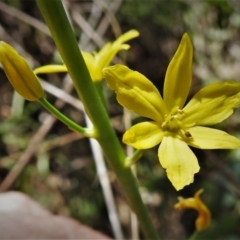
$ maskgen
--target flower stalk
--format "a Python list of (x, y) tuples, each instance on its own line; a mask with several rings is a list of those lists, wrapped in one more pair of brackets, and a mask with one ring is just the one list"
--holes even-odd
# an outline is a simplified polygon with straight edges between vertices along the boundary
[(132, 156), (126, 158), (125, 165), (126, 167), (130, 167), (134, 165), (142, 156), (144, 151), (143, 149), (137, 149), (139, 150), (135, 150)]
[(90, 76), (80, 51), (73, 32), (63, 7), (61, 1), (57, 0), (37, 0), (38, 5), (43, 16), (51, 32), (53, 38), (72, 79), (77, 92), (85, 107), (87, 113), (96, 131), (96, 138), (104, 151), (107, 161), (115, 173), (118, 180), (132, 209), (136, 214), (146, 239), (158, 239), (158, 236), (150, 218), (148, 211), (143, 203), (133, 176), (130, 169), (124, 166), (124, 161), (126, 157), (110, 123), (109, 118)]
[(40, 98), (38, 101), (39, 103), (53, 115), (66, 125), (72, 130), (78, 133), (86, 137), (96, 138), (94, 129), (95, 128), (91, 129), (84, 128), (80, 126), (68, 118), (54, 107), (51, 103), (48, 102), (46, 98)]

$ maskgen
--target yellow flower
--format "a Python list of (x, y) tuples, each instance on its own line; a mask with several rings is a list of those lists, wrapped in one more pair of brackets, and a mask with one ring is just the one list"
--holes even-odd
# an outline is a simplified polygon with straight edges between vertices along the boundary
[(102, 69), (110, 64), (111, 61), (117, 53), (121, 50), (127, 50), (131, 47), (127, 44), (124, 44), (124, 42), (128, 41), (133, 38), (139, 36), (139, 32), (135, 30), (130, 30), (130, 31), (120, 36), (116, 41), (112, 43), (107, 43), (97, 54), (96, 52), (92, 54), (86, 52), (82, 52), (85, 61), (91, 75), (93, 81), (101, 81), (102, 79)]
[(116, 92), (118, 102), (125, 107), (139, 115), (152, 119), (154, 121), (148, 121), (137, 124), (126, 131), (123, 137), (123, 142), (132, 146), (138, 149), (146, 149), (154, 147), (161, 142), (158, 152), (159, 159), (163, 168), (166, 168), (167, 174), (174, 187), (178, 190), (193, 182), (194, 174), (198, 172), (200, 168), (196, 157), (188, 146), (204, 149), (215, 149), (219, 148), (228, 149), (240, 148), (240, 140), (222, 131), (202, 126), (219, 123), (228, 117), (233, 113), (233, 108), (239, 106), (240, 102), (240, 83), (232, 81), (217, 82), (201, 89), (190, 101), (184, 108), (184, 106), (190, 89), (192, 78), (192, 44), (187, 34), (184, 34), (180, 44), (175, 54), (168, 67), (165, 79), (164, 88), (164, 98), (162, 98), (156, 87), (144, 76), (137, 71), (133, 71), (122, 65), (117, 65), (103, 69), (103, 75), (109, 87)]
[(211, 214), (209, 210), (205, 204), (202, 201), (199, 196), (203, 192), (202, 188), (201, 190), (197, 191), (194, 196), (193, 198), (189, 198), (185, 199), (180, 197), (179, 200), (179, 202), (174, 206), (175, 208), (180, 210), (184, 209), (189, 208), (197, 210), (199, 214), (197, 219), (196, 220), (195, 224), (198, 231), (201, 231), (208, 227), (210, 224), (211, 218)]
[(35, 101), (43, 97), (44, 96), (44, 92), (40, 83), (38, 79), (31, 69), (28, 64), (24, 58), (20, 56), (16, 50), (6, 43), (1, 41), (0, 44), (0, 62), (10, 82), (14, 88), (21, 96), (30, 101)]
[[(121, 50), (127, 50), (131, 47), (127, 44), (123, 44), (126, 42), (138, 36), (139, 36), (139, 32), (135, 30), (131, 30), (126, 33), (120, 36), (117, 40), (112, 43), (108, 43), (104, 45), (102, 49), (98, 52), (94, 52), (93, 54), (86, 52), (82, 52), (83, 57), (86, 64), (90, 73), (91, 77), (94, 82), (103, 80), (102, 79), (102, 70), (103, 68), (108, 66), (116, 54)], [(49, 66), (44, 66), (39, 68), (34, 71), (37, 74), (41, 73), (62, 72), (67, 72), (67, 69), (65, 65), (47, 65)]]

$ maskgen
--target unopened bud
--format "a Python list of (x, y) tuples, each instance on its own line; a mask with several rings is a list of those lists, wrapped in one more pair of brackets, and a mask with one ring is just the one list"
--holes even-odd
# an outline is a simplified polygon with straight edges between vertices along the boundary
[(24, 98), (30, 101), (35, 101), (43, 97), (44, 96), (44, 92), (42, 87), (37, 77), (33, 72), (24, 58), (20, 56), (16, 50), (6, 43), (1, 41), (0, 44), (0, 62), (7, 77), (10, 82), (16, 91)]

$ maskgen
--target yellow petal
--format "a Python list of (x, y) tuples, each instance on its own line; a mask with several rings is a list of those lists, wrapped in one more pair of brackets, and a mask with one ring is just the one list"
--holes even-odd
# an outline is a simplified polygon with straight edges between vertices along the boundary
[(144, 122), (135, 125), (125, 132), (125, 133), (123, 137), (123, 142), (136, 148), (137, 149), (146, 149), (151, 148), (155, 146), (160, 143), (164, 135), (164, 133), (156, 122)]
[(189, 208), (197, 210), (199, 214), (197, 219), (196, 220), (195, 224), (198, 231), (199, 231), (203, 230), (209, 226), (211, 219), (211, 214), (209, 210), (205, 204), (204, 204), (200, 198), (200, 194), (204, 191), (201, 189), (195, 193), (194, 198), (189, 198), (185, 199), (183, 198), (179, 198), (179, 202), (174, 206), (175, 208), (180, 210)]
[(33, 72), (36, 74), (51, 73), (64, 72), (68, 72), (68, 70), (66, 66), (64, 65), (45, 65), (47, 66), (43, 66), (36, 68)]
[(139, 32), (135, 30), (130, 30), (130, 31), (120, 36), (117, 40), (112, 43), (106, 43), (101, 49), (98, 53), (96, 51), (93, 55), (89, 53), (83, 52), (83, 56), (93, 81), (101, 81), (102, 79), (102, 72), (103, 68), (108, 66), (117, 53), (122, 50), (127, 50), (131, 47), (127, 44), (124, 44), (125, 42), (130, 40), (138, 36), (139, 36)]
[(187, 34), (185, 33), (182, 38), (181, 42), (175, 54), (168, 67), (166, 74), (164, 86), (164, 101), (166, 105), (169, 112), (175, 107), (182, 108), (186, 100), (191, 86), (192, 78), (192, 61), (193, 51), (191, 42)]
[(128, 50), (130, 46), (126, 44), (115, 45), (110, 43), (107, 43), (99, 52), (99, 53), (95, 55), (95, 59), (96, 69), (98, 69), (99, 73), (98, 73), (100, 77), (101, 74), (101, 79), (103, 78), (102, 76), (102, 72), (103, 68), (107, 67), (115, 56), (120, 50)]
[(189, 129), (188, 130), (192, 136), (193, 137), (189, 139), (188, 145), (198, 148), (203, 149), (233, 149), (240, 148), (240, 140), (235, 137), (230, 135), (223, 131), (215, 129), (204, 127), (197, 126)]
[(92, 81), (102, 80), (102, 69), (97, 67), (97, 63), (96, 60), (92, 54), (87, 52), (82, 52), (82, 56), (83, 56), (85, 62), (91, 77)]
[(233, 113), (233, 108), (240, 106), (240, 83), (232, 81), (226, 81), (224, 82), (218, 82), (207, 86), (202, 89), (198, 92), (196, 94), (186, 106), (183, 110), (185, 113), (181, 121), (185, 123), (184, 124), (192, 126), (197, 125), (212, 125), (218, 123), (222, 121), (228, 117)]
[(136, 30), (133, 29), (123, 34), (116, 40), (114, 44), (118, 44), (117, 45), (128, 41), (139, 36), (139, 32)]
[(98, 55), (100, 60), (99, 62), (101, 66), (101, 70), (105, 67), (107, 67), (110, 63), (116, 54), (121, 50), (127, 50), (131, 47), (127, 44), (123, 44), (126, 42), (130, 40), (139, 36), (139, 32), (136, 30), (131, 30), (123, 34), (116, 40), (112, 43), (113, 44), (108, 43), (100, 50)]
[(101, 81), (103, 79), (102, 72), (103, 68), (107, 67), (110, 63), (111, 61), (117, 53), (119, 51), (125, 49), (123, 50), (127, 50), (129, 47), (129, 45), (125, 44), (120, 45), (113, 47), (113, 44), (109, 43), (108, 43), (103, 46), (103, 48), (97, 53), (98, 52), (94, 52), (94, 54), (91, 54), (87, 52), (82, 52), (82, 54), (88, 69), (90, 73), (91, 77), (94, 82), (99, 81)]
[(166, 113), (165, 106), (161, 96), (156, 87), (144, 76), (138, 72), (131, 70), (125, 66), (121, 65), (117, 65), (105, 68), (103, 71), (104, 77), (110, 89), (114, 90), (116, 93), (118, 102), (123, 106), (141, 116), (147, 117), (154, 120), (159, 123), (163, 123), (162, 122)]
[(194, 181), (194, 174), (198, 172), (200, 168), (196, 157), (189, 147), (188, 147), (186, 143), (177, 138), (173, 136), (165, 136), (162, 141), (160, 145), (158, 154), (160, 162), (163, 168), (166, 168), (168, 178), (176, 189), (177, 190), (181, 190), (184, 186), (188, 185)]
[(35, 101), (43, 97), (44, 93), (41, 85), (38, 79), (29, 66), (25, 59), (18, 54), (18, 52), (9, 45), (4, 42), (0, 42), (0, 61), (5, 72), (8, 78), (8, 79), (14, 88), (21, 96), (30, 101)]

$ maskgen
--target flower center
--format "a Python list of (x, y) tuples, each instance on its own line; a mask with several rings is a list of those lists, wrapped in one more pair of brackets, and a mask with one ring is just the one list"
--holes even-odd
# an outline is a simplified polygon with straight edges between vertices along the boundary
[(173, 133), (177, 133), (183, 137), (192, 138), (192, 136), (189, 131), (186, 130), (183, 125), (181, 121), (182, 117), (183, 117), (184, 113), (181, 109), (177, 108), (175, 111), (175, 109), (169, 114), (165, 116), (165, 120), (162, 124), (161, 127), (164, 129), (162, 130)]

